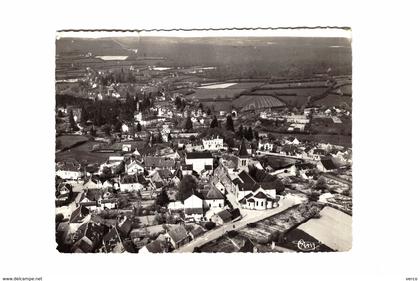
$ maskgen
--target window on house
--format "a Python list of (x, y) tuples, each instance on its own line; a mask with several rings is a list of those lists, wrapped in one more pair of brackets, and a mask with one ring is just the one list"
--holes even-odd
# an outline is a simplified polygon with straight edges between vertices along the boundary
[(219, 203), (219, 207), (223, 207), (221, 205), (223, 204)]

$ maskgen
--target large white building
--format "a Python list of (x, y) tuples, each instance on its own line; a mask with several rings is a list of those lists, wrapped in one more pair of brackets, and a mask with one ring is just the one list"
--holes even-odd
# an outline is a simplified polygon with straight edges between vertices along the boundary
[(202, 141), (204, 150), (215, 151), (215, 150), (219, 150), (223, 148), (223, 139), (218, 137), (214, 138), (208, 139), (203, 139)]
[(301, 115), (291, 114), (293, 115), (285, 116), (287, 122), (290, 123), (305, 124), (309, 123), (309, 120), (307, 116), (305, 115)]
[(80, 165), (78, 164), (73, 163), (69, 162), (70, 163), (65, 162), (67, 163), (58, 163), (56, 166), (56, 175), (63, 179), (71, 179), (76, 180), (82, 177), (83, 175), (82, 171), (80, 169)]
[(213, 170), (213, 158), (211, 153), (209, 152), (188, 152), (190, 153), (186, 153), (185, 160), (185, 164), (188, 165), (192, 165), (194, 171), (198, 173), (200, 173), (204, 170)]
[(270, 142), (269, 139), (265, 138), (264, 139), (260, 139), (258, 143), (258, 150), (271, 151), (273, 150), (273, 143)]

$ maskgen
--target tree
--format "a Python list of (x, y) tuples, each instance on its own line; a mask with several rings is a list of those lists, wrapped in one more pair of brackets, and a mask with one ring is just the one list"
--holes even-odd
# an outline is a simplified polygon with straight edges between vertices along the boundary
[(90, 130), (90, 135), (94, 137), (96, 136), (96, 131), (93, 126), (92, 126)]
[(156, 135), (157, 136), (153, 135), (154, 137), (153, 143), (162, 143), (162, 134), (160, 132)]
[(103, 170), (102, 168), (101, 178), (106, 179), (108, 179), (112, 177), (112, 172), (111, 168), (110, 168), (106, 166), (104, 166)]
[(180, 200), (182, 201), (186, 199), (192, 194), (193, 194), (194, 190), (196, 190), (198, 185), (196, 180), (193, 176), (189, 175), (184, 175), (178, 187), (179, 189), (177, 196), (178, 200)]
[(190, 130), (193, 128), (193, 125), (190, 117), (187, 117), (185, 125), (185, 129), (189, 131)]
[(80, 130), (79, 129), (74, 119), (73, 110), (70, 110), (69, 115), (69, 122), (71, 130), (76, 131)]
[(207, 222), (205, 223), (205, 227), (208, 231), (209, 230), (213, 229), (216, 225), (215, 223), (210, 221), (211, 222)]
[(231, 116), (232, 115), (228, 115), (226, 121), (226, 129), (232, 131), (234, 131), (234, 125), (233, 120)]
[(324, 177), (320, 177), (317, 181), (315, 187), (316, 190), (322, 190), (322, 191), (326, 189), (327, 189), (327, 183)]
[(110, 136), (111, 132), (111, 128), (108, 124), (104, 126), (103, 129), (104, 133), (108, 136)]
[(56, 150), (61, 149), (62, 145), (62, 141), (59, 139), (57, 139), (56, 142)]
[(319, 194), (315, 192), (311, 192), (308, 196), (309, 201), (311, 201), (315, 202), (319, 200)]
[(218, 121), (216, 116), (214, 116), (210, 125), (210, 128), (214, 128), (218, 127)]
[(85, 107), (83, 106), (81, 110), (81, 117), (80, 122), (83, 124), (85, 124), (88, 119), (88, 113)]
[(259, 139), (259, 135), (258, 131), (254, 131), (254, 137), (257, 141)]
[(244, 136), (244, 132), (243, 125), (241, 124), (238, 130), (237, 135), (239, 139), (242, 139)]
[(115, 170), (115, 174), (118, 175), (123, 174), (125, 171), (125, 161), (121, 161), (119, 165), (117, 166)]
[(118, 120), (114, 123), (114, 132), (121, 132), (122, 124), (122, 122)]
[(235, 142), (234, 142), (233, 138), (229, 137), (225, 140), (228, 147), (229, 148), (233, 148), (235, 146)]
[(166, 207), (169, 202), (169, 198), (167, 194), (166, 190), (162, 190), (160, 194), (159, 195), (156, 200), (156, 204), (163, 207)]
[(253, 132), (251, 127), (249, 127), (246, 129), (245, 130), (244, 134), (246, 139), (250, 141), (253, 139)]
[(180, 109), (181, 105), (182, 107), (182, 102), (180, 97), (178, 95), (175, 99), (175, 104), (177, 109)]

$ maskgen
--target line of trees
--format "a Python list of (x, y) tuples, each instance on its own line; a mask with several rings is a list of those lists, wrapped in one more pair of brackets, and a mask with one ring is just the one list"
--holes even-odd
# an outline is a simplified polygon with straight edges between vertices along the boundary
[(257, 139), (259, 138), (258, 133), (256, 130), (255, 133), (252, 129), (252, 127), (244, 127), (241, 124), (236, 134), (239, 139), (245, 138), (246, 139), (249, 141), (253, 140), (254, 138)]

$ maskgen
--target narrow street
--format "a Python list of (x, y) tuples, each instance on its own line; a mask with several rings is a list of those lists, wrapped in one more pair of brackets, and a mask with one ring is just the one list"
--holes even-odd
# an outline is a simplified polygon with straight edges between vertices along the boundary
[(244, 227), (250, 223), (254, 223), (272, 216), (280, 213), (291, 207), (300, 203), (292, 199), (287, 198), (280, 201), (278, 207), (269, 210), (259, 211), (249, 210), (245, 210), (241, 209), (245, 214), (241, 220), (235, 222), (231, 222), (207, 232), (202, 236), (179, 248), (172, 252), (178, 253), (185, 252), (193, 252), (194, 248), (203, 246), (205, 244), (222, 236), (228, 232), (232, 230), (237, 230)]

